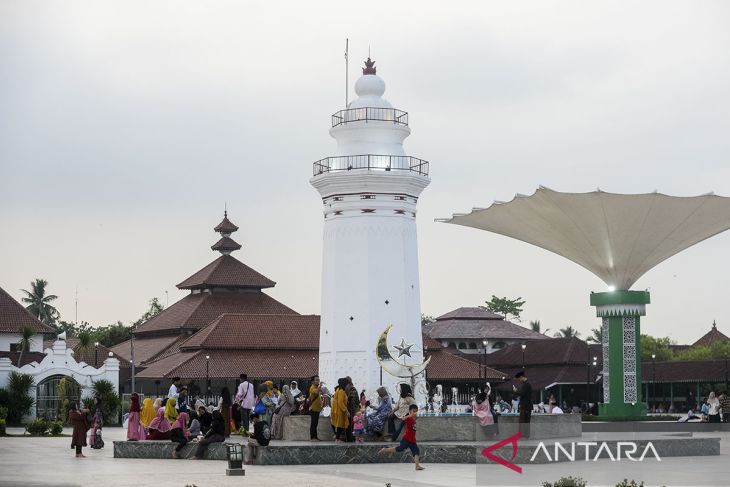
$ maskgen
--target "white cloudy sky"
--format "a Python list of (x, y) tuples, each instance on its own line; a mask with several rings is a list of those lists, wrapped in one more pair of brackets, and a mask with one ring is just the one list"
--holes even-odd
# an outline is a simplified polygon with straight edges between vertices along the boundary
[[(730, 196), (730, 28), (730, 4), (721, 1), (675, 2), (321, 2), (57, 1), (3, 0), (0, 13), (0, 285), (18, 299), (34, 277), (46, 277), (64, 318), (74, 320), (74, 290), (79, 287), (79, 319), (99, 324), (137, 319), (152, 296), (176, 300), (184, 295), (173, 286), (214, 258), (209, 248), (225, 202), (240, 231), (234, 236), (244, 247), (237, 257), (278, 282), (271, 295), (303, 313), (319, 313), (322, 216), (319, 195), (308, 185), (312, 162), (334, 152), (335, 144), (328, 134), (330, 115), (344, 105), (344, 38), (350, 37), (351, 58), (359, 63), (370, 45), (392, 104), (411, 113), (407, 152), (431, 161), (432, 183), (419, 200), (419, 243), (423, 311), (433, 315), (480, 303), (493, 294), (526, 298), (524, 320), (539, 319), (552, 330), (570, 324), (585, 333), (598, 324), (587, 295), (606, 286), (582, 268), (557, 256), (501, 236), (434, 222), (436, 218), (533, 191), (539, 184), (564, 191), (661, 192), (690, 196), (711, 191)], [(643, 324), (644, 332), (692, 342), (716, 320), (730, 334), (730, 310), (727, 306), (730, 234), (722, 234), (667, 261), (638, 281), (636, 289), (651, 288), (653, 301)]]

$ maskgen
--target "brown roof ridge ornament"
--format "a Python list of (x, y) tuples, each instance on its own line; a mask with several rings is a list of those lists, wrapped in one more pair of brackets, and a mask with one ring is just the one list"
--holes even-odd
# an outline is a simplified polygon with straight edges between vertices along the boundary
[(364, 62), (366, 67), (361, 69), (363, 70), (362, 71), (363, 75), (375, 75), (376, 73), (375, 61), (372, 61), (370, 57), (368, 57), (368, 59)]

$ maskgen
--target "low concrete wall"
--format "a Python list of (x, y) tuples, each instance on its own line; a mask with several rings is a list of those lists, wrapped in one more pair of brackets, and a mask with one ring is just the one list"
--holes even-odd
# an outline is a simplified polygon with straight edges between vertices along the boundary
[[(296, 465), (372, 463), (410, 463), (413, 459), (408, 451), (393, 455), (377, 456), (378, 449), (392, 444), (381, 443), (345, 444), (306, 443), (294, 444), (273, 441), (268, 447), (259, 447), (256, 463), (260, 465)], [(593, 438), (588, 443), (574, 446), (568, 441), (560, 442), (564, 449), (557, 455), (554, 443), (548, 440), (542, 448), (539, 442), (520, 443), (516, 457), (512, 459), (512, 450), (509, 446), (495, 450), (493, 454), (517, 464), (542, 464), (568, 461), (566, 452), (575, 449), (575, 461), (592, 461), (596, 458), (609, 458), (616, 455), (619, 441), (611, 440), (602, 443)], [(634, 456), (639, 458), (650, 440), (660, 458), (683, 456), (720, 456), (720, 438), (665, 437), (635, 441), (637, 452)], [(481, 455), (482, 449), (490, 443), (479, 443), (470, 444), (428, 443), (419, 445), (423, 463), (485, 464), (494, 463)], [(114, 458), (136, 458), (171, 459), (174, 443), (167, 441), (147, 441), (135, 442), (115, 441), (114, 446)], [(224, 443), (216, 443), (209, 446), (205, 459), (226, 460)], [(180, 457), (187, 458), (193, 455), (196, 444), (185, 446)], [(622, 461), (627, 461), (625, 454), (628, 449), (624, 445)], [(649, 453), (649, 458), (653, 458), (653, 453)], [(230, 441), (241, 441), (237, 438)]]
[[(418, 418), (418, 428), (417, 435), (418, 441), (477, 441), (494, 439), (485, 433), (485, 428), (480, 425), (476, 417), (468, 416), (423, 416)], [(530, 439), (539, 439), (581, 437), (581, 416), (577, 414), (546, 415), (533, 415), (530, 427)], [(300, 441), (309, 440), (310, 416), (289, 416), (284, 419), (283, 439), (290, 441)], [(510, 436), (519, 431), (518, 416), (502, 415), (499, 419), (499, 438)], [(318, 437), (322, 440), (333, 440), (334, 436), (331, 426), (330, 418), (321, 417), (318, 427)]]

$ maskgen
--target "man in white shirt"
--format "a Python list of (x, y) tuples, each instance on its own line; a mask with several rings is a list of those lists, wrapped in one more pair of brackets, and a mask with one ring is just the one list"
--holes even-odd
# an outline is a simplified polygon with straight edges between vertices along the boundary
[(168, 392), (167, 398), (175, 398), (176, 400), (176, 409), (178, 409), (179, 405), (177, 404), (177, 400), (179, 396), (179, 393), (177, 384), (179, 383), (180, 379), (179, 377), (174, 377), (176, 378), (172, 378), (172, 383)]
[(247, 380), (247, 374), (240, 374), (241, 383), (239, 384), (235, 398), (240, 407), (241, 423), (246, 432), (249, 430), (249, 421), (251, 410), (253, 409), (255, 401), (255, 393), (253, 389), (253, 385)]

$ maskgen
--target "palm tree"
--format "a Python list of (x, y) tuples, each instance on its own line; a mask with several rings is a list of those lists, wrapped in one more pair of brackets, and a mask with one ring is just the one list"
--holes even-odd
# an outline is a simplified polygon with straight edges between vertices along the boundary
[(578, 338), (580, 334), (578, 331), (571, 326), (567, 326), (567, 327), (561, 329), (553, 335), (555, 336), (553, 337), (571, 338), (573, 337)]
[(45, 324), (53, 326), (60, 315), (56, 308), (49, 303), (57, 299), (57, 295), (46, 295), (46, 287), (48, 283), (45, 279), (35, 279), (31, 284), (31, 291), (22, 290), (27, 296), (22, 298), (23, 303), (29, 303), (25, 308)]
[(547, 332), (551, 329), (547, 328), (543, 331), (541, 329), (541, 324), (539, 320), (534, 320), (536, 321), (530, 321), (530, 326), (532, 330), (533, 331), (538, 333), (547, 334)]
[(592, 332), (592, 336), (588, 337), (586, 340), (587, 342), (602, 343), (603, 339), (602, 330), (598, 328), (595, 328), (591, 330)]
[(18, 358), (17, 367), (21, 367), (23, 353), (29, 351), (34, 342), (32, 337), (37, 333), (29, 326), (25, 326), (19, 330), (20, 338), (18, 345), (20, 349), (20, 353)]

